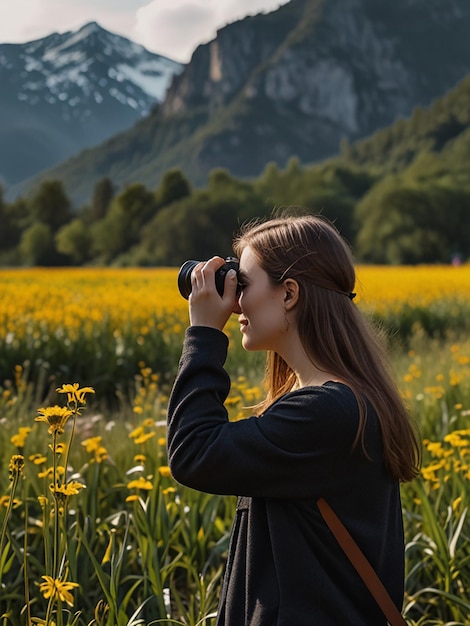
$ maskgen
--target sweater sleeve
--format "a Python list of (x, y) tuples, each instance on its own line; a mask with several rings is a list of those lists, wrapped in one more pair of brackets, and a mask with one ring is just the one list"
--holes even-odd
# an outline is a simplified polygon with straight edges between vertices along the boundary
[(348, 387), (335, 383), (302, 389), (288, 394), (273, 404), (263, 415), (234, 422), (229, 421), (224, 404), (230, 389), (230, 379), (224, 369), (228, 340), (219, 330), (203, 327), (190, 327), (187, 331), (178, 373), (170, 399), (168, 411), (168, 443), (169, 463), (173, 476), (178, 482), (202, 491), (223, 494), (285, 498), (299, 498), (316, 497), (333, 489), (340, 483), (344, 486), (346, 478), (352, 467), (358, 472), (357, 452), (351, 452), (358, 425), (358, 409), (354, 396)]

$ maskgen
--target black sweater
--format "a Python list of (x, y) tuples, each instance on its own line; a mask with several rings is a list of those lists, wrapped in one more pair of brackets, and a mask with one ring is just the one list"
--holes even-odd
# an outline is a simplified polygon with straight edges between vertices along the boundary
[(346, 385), (330, 381), (319, 387), (306, 387), (286, 394), (260, 416), (234, 422), (228, 420), (224, 404), (230, 388), (230, 380), (224, 369), (228, 341), (223, 333), (207, 327), (190, 327), (187, 331), (179, 370), (170, 399), (168, 417), (168, 440), (169, 462), (174, 478), (185, 485), (208, 493), (237, 495), (238, 501), (216, 626), (385, 626), (385, 618), (321, 517), (315, 501), (324, 496), (358, 543), (399, 607), (403, 600), (404, 544), (399, 484), (390, 477), (383, 464), (380, 430), (377, 417), (371, 408), (368, 413), (365, 440), (368, 459), (359, 446), (352, 450), (358, 424), (358, 407), (354, 394)]

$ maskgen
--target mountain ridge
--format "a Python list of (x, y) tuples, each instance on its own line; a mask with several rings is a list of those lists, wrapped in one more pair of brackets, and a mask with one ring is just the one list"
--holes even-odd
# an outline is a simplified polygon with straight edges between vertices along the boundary
[(154, 188), (165, 171), (172, 167), (181, 167), (195, 185), (204, 184), (211, 169), (222, 166), (238, 177), (250, 178), (259, 175), (268, 162), (274, 161), (282, 167), (291, 156), (298, 156), (303, 163), (317, 162), (338, 154), (342, 140), (354, 142), (411, 115), (416, 106), (426, 106), (455, 86), (470, 71), (470, 50), (466, 35), (470, 27), (470, 4), (463, 0), (384, 0), (379, 5), (373, 0), (292, 0), (273, 12), (244, 18), (219, 30), (213, 41), (198, 47), (182, 73), (173, 80), (163, 103), (131, 129), (45, 173), (15, 190), (16, 194), (25, 192), (50, 177), (62, 179), (75, 204), (86, 202), (95, 183), (105, 175), (123, 186), (137, 181)]
[(18, 182), (71, 156), (83, 148), (98, 144), (121, 131), (127, 129), (149, 112), (154, 105), (163, 99), (172, 76), (182, 70), (182, 64), (148, 51), (142, 46), (104, 29), (96, 22), (90, 22), (79, 29), (61, 34), (57, 33), (23, 44), (0, 44), (0, 78), (2, 85), (0, 96), (0, 177), (8, 184)]

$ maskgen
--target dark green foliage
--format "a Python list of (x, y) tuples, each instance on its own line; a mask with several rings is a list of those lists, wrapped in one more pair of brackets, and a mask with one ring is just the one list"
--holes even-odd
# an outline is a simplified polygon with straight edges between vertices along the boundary
[(23, 232), (20, 243), (19, 248), (21, 256), (28, 265), (49, 265), (54, 260), (55, 254), (54, 242), (51, 227), (43, 222), (36, 222), (30, 226)]
[(403, 170), (415, 161), (421, 154), (441, 152), (452, 148), (453, 143), (462, 141), (468, 144), (468, 139), (463, 137), (468, 134), (470, 122), (470, 75), (445, 96), (435, 101), (429, 109), (417, 108), (408, 120), (399, 120), (391, 127), (378, 131), (369, 138), (351, 145), (343, 143), (343, 157), (346, 162), (365, 166), (379, 173), (383, 173)]
[(113, 183), (105, 177), (96, 186), (92, 205), (72, 216), (62, 185), (56, 181), (44, 184), (32, 199), (9, 204), (0, 199), (0, 261), (4, 264), (112, 263), (118, 265), (178, 265), (188, 258), (203, 259), (215, 254), (231, 254), (231, 241), (241, 224), (255, 217), (267, 216), (286, 207), (297, 205), (309, 212), (320, 213), (332, 220), (350, 243), (358, 260), (373, 263), (411, 264), (418, 263), (447, 263), (457, 256), (465, 261), (470, 255), (470, 77), (427, 110), (417, 108), (409, 120), (401, 120), (367, 140), (353, 144), (343, 142), (343, 156), (310, 166), (302, 165), (298, 157), (291, 157), (283, 170), (274, 162), (268, 163), (261, 176), (251, 181), (241, 180), (222, 167), (211, 171), (204, 189), (193, 189), (181, 168), (172, 168), (165, 173), (154, 193), (141, 184), (130, 185), (113, 199)]
[(165, 206), (173, 202), (189, 196), (191, 193), (191, 187), (189, 182), (180, 169), (172, 169), (164, 174), (161, 184), (156, 193), (157, 200), (160, 206)]
[(90, 213), (90, 220), (95, 221), (104, 218), (108, 210), (114, 195), (114, 190), (112, 182), (109, 178), (105, 177), (96, 184), (94, 189)]
[(30, 213), (32, 222), (40, 222), (49, 226), (52, 233), (56, 232), (59, 228), (68, 222), (71, 218), (70, 203), (65, 191), (63, 185), (60, 181), (45, 181), (40, 187), (37, 192), (32, 198), (30, 204)]
[(91, 258), (92, 240), (92, 236), (89, 228), (81, 218), (75, 218), (59, 230), (55, 238), (57, 250), (71, 259), (75, 265), (81, 265), (87, 262)]
[(466, 260), (470, 255), (470, 178), (468, 174), (470, 170), (470, 76), (446, 96), (436, 102), (427, 110), (417, 109), (409, 120), (401, 120), (390, 128), (380, 131), (369, 139), (353, 145), (344, 145), (343, 163), (361, 166), (377, 177), (377, 182), (357, 205), (355, 213), (358, 232), (356, 243), (358, 256), (365, 261), (379, 263), (395, 263), (450, 262), (455, 255)]
[(108, 263), (114, 261), (119, 255), (127, 252), (131, 247), (139, 242), (141, 228), (149, 220), (156, 210), (156, 203), (154, 195), (142, 185), (133, 183), (114, 199), (105, 217), (92, 225), (93, 251), (102, 262)]
[(232, 253), (232, 238), (240, 225), (239, 215), (244, 213), (248, 216), (250, 205), (243, 196), (220, 195), (213, 197), (208, 192), (195, 192), (190, 198), (172, 204), (161, 210), (144, 231), (142, 245), (144, 257), (147, 264), (166, 265), (175, 266), (190, 258), (198, 260), (207, 259), (214, 255), (226, 256)]

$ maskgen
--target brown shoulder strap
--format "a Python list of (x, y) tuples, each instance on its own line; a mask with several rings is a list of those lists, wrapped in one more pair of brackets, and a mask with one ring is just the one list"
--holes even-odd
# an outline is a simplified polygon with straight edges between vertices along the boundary
[(317, 502), (318, 507), (323, 518), (338, 542), (375, 599), (391, 626), (406, 626), (406, 622), (393, 602), (383, 584), (370, 564), (344, 525), (324, 498), (320, 498)]

